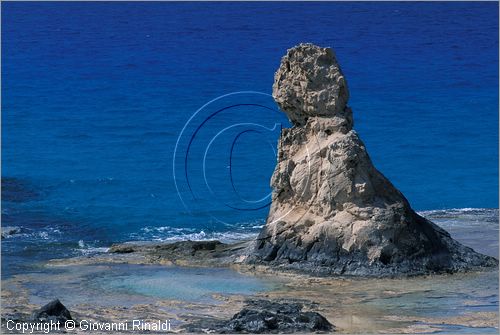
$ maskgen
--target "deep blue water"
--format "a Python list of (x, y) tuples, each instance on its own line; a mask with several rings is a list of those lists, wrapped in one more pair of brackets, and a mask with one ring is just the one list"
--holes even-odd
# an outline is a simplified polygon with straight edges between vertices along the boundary
[(21, 237), (6, 238), (2, 244), (2, 268), (40, 257), (65, 256), (76, 250), (109, 245), (113, 241), (159, 238), (238, 238), (257, 231), (268, 211), (269, 180), (275, 164), (275, 149), (279, 128), (288, 124), (269, 96), (253, 93), (231, 95), (211, 103), (190, 119), (199, 108), (213, 99), (232, 92), (255, 91), (270, 94), (274, 72), (287, 49), (302, 41), (333, 47), (349, 83), (356, 130), (360, 133), (376, 166), (399, 187), (417, 210), (460, 208), (498, 208), (498, 4), (493, 2), (475, 3), (364, 3), (95, 3), (8, 3), (2, 3), (2, 225), (23, 227)]

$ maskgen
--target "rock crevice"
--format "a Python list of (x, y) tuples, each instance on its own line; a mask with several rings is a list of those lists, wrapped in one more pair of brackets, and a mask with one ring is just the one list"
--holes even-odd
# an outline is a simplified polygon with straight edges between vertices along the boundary
[(266, 224), (256, 241), (247, 259), (249, 263), (266, 264), (318, 273), (380, 276), (403, 274), (413, 275), (430, 273), (463, 271), (479, 267), (497, 266), (498, 261), (491, 257), (479, 254), (452, 239), (447, 232), (414, 212), (407, 200), (398, 189), (374, 167), (363, 143), (353, 128), (352, 110), (347, 105), (349, 93), (345, 78), (332, 50), (309, 44), (301, 44), (287, 51), (275, 76), (273, 96), (280, 107), (287, 115), (293, 126), (282, 130), (278, 148), (278, 161), (271, 182), (273, 193), (272, 203)]

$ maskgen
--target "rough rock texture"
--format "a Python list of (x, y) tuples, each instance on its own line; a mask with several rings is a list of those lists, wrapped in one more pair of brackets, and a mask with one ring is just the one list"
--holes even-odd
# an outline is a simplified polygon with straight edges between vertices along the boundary
[(72, 317), (68, 309), (57, 299), (56, 299), (41, 307), (38, 311), (33, 312), (32, 317), (32, 321), (43, 322), (50, 322), (50, 321), (63, 323), (68, 320), (72, 320)]
[(349, 97), (346, 81), (340, 69), (332, 50), (328, 48), (313, 47), (309, 44), (302, 44), (289, 50), (282, 60), (280, 67), (276, 73), (273, 88), (273, 97), (282, 110), (286, 111), (289, 118), (294, 125), (304, 125), (310, 116), (320, 116), (331, 117), (344, 114), (344, 112), (351, 113), (345, 108)]
[(221, 319), (207, 315), (203, 317), (192, 318), (191, 322), (182, 326), (182, 331), (190, 333), (223, 333), (236, 334), (240, 333), (259, 334), (270, 333), (274, 334), (281, 333), (324, 333), (335, 331), (335, 327), (323, 316), (313, 310), (319, 307), (317, 303), (302, 299), (286, 298), (269, 300), (265, 299), (252, 299), (246, 300), (243, 308), (229, 319)]
[(236, 314), (228, 321), (211, 330), (222, 333), (250, 333), (254, 334), (269, 333), (285, 333), (308, 332), (327, 332), (331, 331), (335, 328), (327, 319), (317, 312), (308, 311), (306, 312), (302, 311), (303, 307), (302, 303), (263, 300), (248, 300), (245, 308)]
[(11, 235), (15, 235), (20, 234), (24, 232), (24, 229), (20, 227), (14, 226), (8, 226), (4, 227), (1, 227), (1, 239), (7, 238), (13, 236)]
[(324, 274), (369, 275), (380, 276), (404, 274), (412, 275), (439, 272), (465, 271), (473, 268), (498, 266), (498, 260), (478, 253), (452, 239), (447, 232), (414, 212), (405, 198), (373, 165), (363, 143), (353, 129), (352, 112), (347, 106), (348, 92), (345, 80), (332, 50), (308, 44), (302, 44), (289, 50), (283, 58), (275, 77), (272, 95), (295, 126), (283, 130), (279, 142), (278, 162), (271, 181), (273, 189), (273, 199), (267, 222), (246, 262), (272, 265)]

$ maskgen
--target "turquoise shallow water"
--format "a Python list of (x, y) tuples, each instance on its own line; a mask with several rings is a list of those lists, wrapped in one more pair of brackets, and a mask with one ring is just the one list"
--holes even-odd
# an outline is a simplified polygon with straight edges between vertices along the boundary
[(269, 290), (278, 286), (270, 281), (265, 281), (249, 276), (241, 275), (236, 272), (225, 269), (193, 268), (172, 268), (144, 266), (138, 267), (124, 268), (102, 277), (95, 281), (92, 285), (106, 291), (138, 294), (151, 297), (192, 302), (213, 302), (212, 294), (244, 294), (248, 295)]
[[(41, 304), (54, 297), (58, 297), (67, 304), (73, 305), (90, 303), (105, 306), (122, 306), (129, 307), (135, 304), (151, 302), (159, 300), (176, 300), (188, 303), (218, 303), (213, 295), (249, 295), (267, 291), (278, 287), (278, 281), (260, 279), (250, 275), (244, 275), (228, 269), (198, 268), (167, 266), (112, 264), (99, 264), (101, 265), (69, 266), (49, 268), (28, 280), (24, 279), (26, 285), (32, 293), (30, 300), (36, 304)], [(102, 298), (96, 301), (96, 295)]]

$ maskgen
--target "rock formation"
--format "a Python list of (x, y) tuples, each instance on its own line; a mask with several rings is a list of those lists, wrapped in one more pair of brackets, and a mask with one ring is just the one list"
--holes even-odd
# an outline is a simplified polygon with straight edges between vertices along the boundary
[(352, 111), (347, 105), (349, 95), (346, 81), (332, 50), (309, 44), (301, 44), (287, 51), (275, 76), (273, 97), (292, 123), (294, 127), (282, 130), (279, 142), (278, 162), (271, 181), (273, 190), (272, 203), (266, 224), (255, 243), (246, 262), (264, 264), (324, 274), (367, 275), (380, 276), (404, 274), (411, 275), (439, 272), (453, 272), (498, 265), (498, 261), (491, 257), (480, 254), (452, 239), (447, 232), (414, 212), (407, 200), (373, 165), (363, 143), (353, 129)]
[(233, 334), (238, 333), (263, 334), (266, 333), (285, 333), (287, 334), (301, 332), (330, 332), (335, 328), (325, 317), (318, 313), (312, 311), (304, 312), (302, 303), (283, 301), (273, 301), (258, 299), (260, 300), (249, 300), (246, 307), (236, 314), (227, 322), (213, 330), (216, 332)]
[(32, 316), (32, 320), (38, 322), (59, 322), (63, 325), (66, 320), (73, 320), (69, 310), (58, 300), (60, 299), (56, 299), (43, 306), (39, 309), (33, 312)]
[[(318, 306), (316, 303), (300, 299), (276, 299), (272, 300), (256, 299), (250, 299), (245, 302), (245, 306), (229, 320), (219, 320), (213, 317), (207, 318), (199, 318), (190, 323), (183, 325), (182, 330), (189, 333), (256, 334), (276, 334), (307, 333), (327, 333), (335, 331), (335, 326), (330, 323), (324, 316), (314, 311)], [(302, 311), (305, 307), (308, 311)]]

